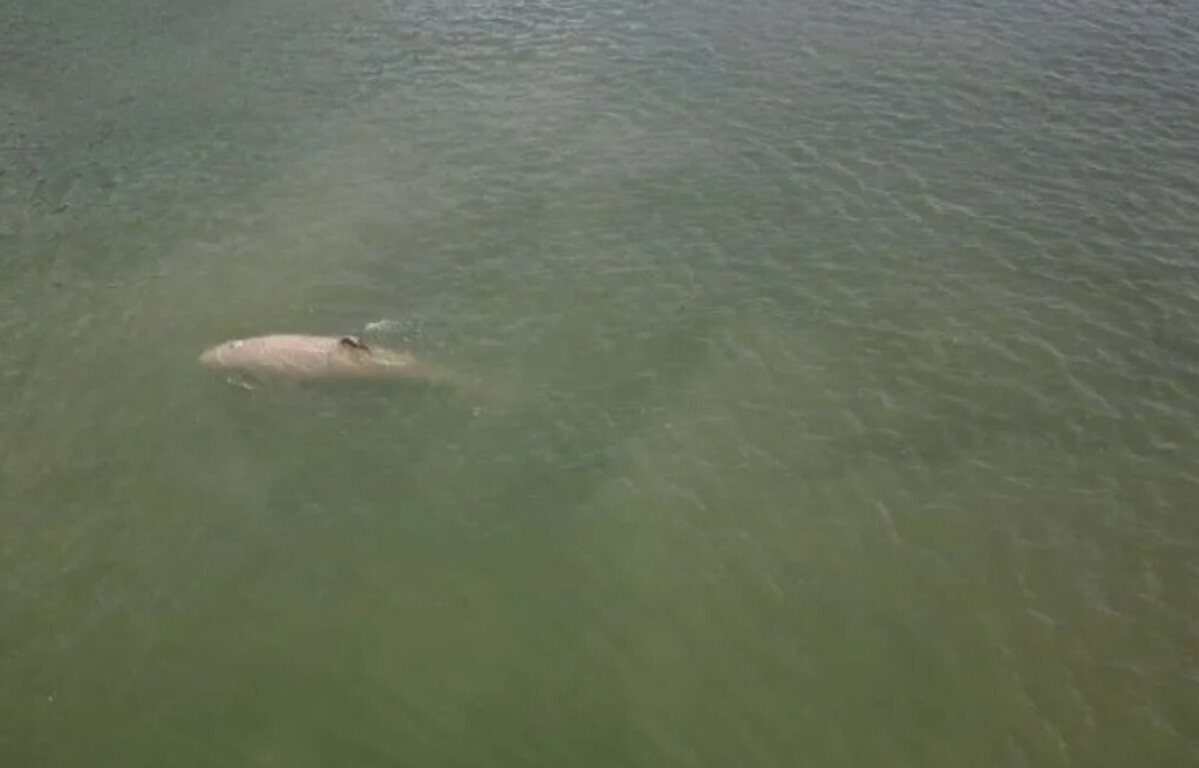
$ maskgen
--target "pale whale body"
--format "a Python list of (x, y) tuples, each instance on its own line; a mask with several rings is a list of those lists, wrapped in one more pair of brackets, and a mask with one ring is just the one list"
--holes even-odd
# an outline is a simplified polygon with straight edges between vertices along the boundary
[(328, 336), (293, 334), (275, 334), (231, 340), (205, 350), (198, 360), (205, 366), (249, 375), (257, 378), (294, 381), (415, 379), (440, 382), (451, 378), (445, 371), (420, 361), (408, 353), (364, 343), (355, 336)]

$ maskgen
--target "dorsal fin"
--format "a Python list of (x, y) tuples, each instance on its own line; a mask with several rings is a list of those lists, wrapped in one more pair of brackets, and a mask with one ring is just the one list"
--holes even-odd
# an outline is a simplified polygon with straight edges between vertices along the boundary
[(345, 347), (363, 350), (367, 350), (369, 347), (356, 336), (350, 335), (344, 335), (338, 338), (339, 345)]

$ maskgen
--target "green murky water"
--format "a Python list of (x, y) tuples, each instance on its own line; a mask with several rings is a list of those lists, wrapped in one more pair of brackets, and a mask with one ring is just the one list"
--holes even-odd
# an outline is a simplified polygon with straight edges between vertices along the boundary
[[(1184, 4), (982, 2), (664, 2), (315, 0), (181, 3), (3, 0), (0, 4), (0, 764), (16, 766), (1181, 766), (1199, 761), (1199, 383), (1199, 261), (1199, 14)], [(201, 349), (228, 338), (272, 332), (346, 333), (383, 318), (397, 321), (390, 340), (483, 382), (463, 394), (415, 387), (242, 389), (196, 364)]]

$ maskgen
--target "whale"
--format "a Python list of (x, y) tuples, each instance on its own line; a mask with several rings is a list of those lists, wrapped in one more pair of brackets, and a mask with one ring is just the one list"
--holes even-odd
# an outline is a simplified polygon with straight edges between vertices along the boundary
[(447, 370), (419, 359), (407, 352), (367, 343), (355, 335), (328, 336), (287, 333), (280, 333), (229, 340), (207, 348), (199, 355), (199, 363), (205, 367), (248, 376), (256, 379), (294, 382), (415, 380), (433, 382), (452, 382), (456, 377)]

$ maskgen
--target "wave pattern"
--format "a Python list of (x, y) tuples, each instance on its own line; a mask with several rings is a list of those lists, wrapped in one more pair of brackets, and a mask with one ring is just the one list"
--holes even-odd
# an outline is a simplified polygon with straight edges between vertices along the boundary
[[(3, 27), (0, 93), (0, 733), (0, 760), (16, 765), (124, 764), (153, 755), (177, 765), (474, 764), (782, 765), (802, 754), (822, 765), (1175, 765), (1195, 762), (1199, 528), (1191, 511), (1199, 486), (1199, 275), (1194, 251), (1199, 217), (1199, 17), (1185, 5), (1057, 2), (592, 4), (557, 0), (308, 1), (117, 9), (18, 1)], [(238, 390), (199, 376), (194, 355), (214, 339), (273, 330), (348, 332), (377, 317), (398, 318), (417, 353), (478, 374), (488, 383), (477, 402), (412, 393)]]

